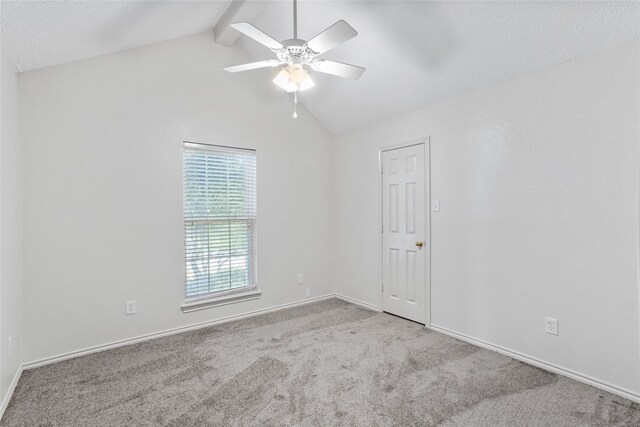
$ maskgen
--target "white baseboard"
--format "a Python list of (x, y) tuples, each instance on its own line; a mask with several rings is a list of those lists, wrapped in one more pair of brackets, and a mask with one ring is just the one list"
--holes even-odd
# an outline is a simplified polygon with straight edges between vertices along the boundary
[(483, 348), (494, 351), (539, 368), (549, 371), (595, 387), (636, 402), (640, 402), (640, 394), (634, 392), (608, 383), (557, 365), (493, 344), (483, 340), (474, 338), (437, 325), (431, 324), (430, 329)]
[(253, 311), (184, 326), (121, 340), (77, 350), (29, 362), (23, 363), (22, 369), (30, 369), (51, 364), (65, 360), (107, 350), (175, 334), (203, 328), (214, 325), (256, 316), (262, 314), (320, 301), (336, 297), (335, 293), (322, 296), (309, 298), (268, 308)]
[(9, 387), (0, 407), (0, 420), (1, 420), (9, 404), (23, 371), (21, 366), (16, 372)]
[(378, 312), (382, 311), (378, 306), (367, 303), (359, 300), (336, 293), (335, 297), (349, 303), (360, 306), (364, 308)]

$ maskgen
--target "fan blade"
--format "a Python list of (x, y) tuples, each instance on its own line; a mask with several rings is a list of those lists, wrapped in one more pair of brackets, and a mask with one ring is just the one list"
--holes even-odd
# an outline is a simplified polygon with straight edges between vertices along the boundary
[(354, 37), (358, 34), (350, 25), (343, 20), (340, 20), (317, 35), (308, 42), (307, 46), (315, 55), (319, 55)]
[(249, 23), (245, 22), (231, 24), (230, 26), (267, 47), (272, 50), (276, 50), (281, 49), (283, 45), (256, 27)]
[(325, 60), (318, 60), (312, 63), (312, 68), (317, 71), (341, 77), (353, 79), (358, 79), (363, 74), (366, 69), (362, 67), (356, 66), (335, 61)]
[(239, 65), (226, 67), (223, 69), (231, 73), (246, 71), (256, 69), (270, 67), (274, 67), (283, 64), (278, 60), (272, 59), (274, 60), (267, 60)]

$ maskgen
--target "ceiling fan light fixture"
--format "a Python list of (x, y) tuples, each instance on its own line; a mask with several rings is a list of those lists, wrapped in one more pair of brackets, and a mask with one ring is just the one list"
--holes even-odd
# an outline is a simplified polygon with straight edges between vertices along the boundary
[(292, 66), (284, 67), (273, 80), (275, 84), (288, 92), (302, 91), (315, 86), (315, 84), (310, 77), (306, 70), (300, 65), (297, 64)]

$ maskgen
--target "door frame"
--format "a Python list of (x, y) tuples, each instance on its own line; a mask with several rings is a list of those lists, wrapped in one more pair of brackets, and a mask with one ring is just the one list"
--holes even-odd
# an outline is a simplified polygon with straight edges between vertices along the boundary
[(378, 170), (380, 175), (378, 196), (379, 216), (379, 264), (380, 286), (378, 290), (379, 294), (379, 303), (380, 311), (383, 311), (384, 294), (382, 290), (384, 277), (383, 252), (383, 215), (384, 211), (383, 202), (383, 180), (382, 171), (383, 161), (382, 157), (384, 152), (419, 145), (424, 145), (425, 184), (424, 187), (425, 195), (425, 239), (426, 243), (425, 248), (425, 299), (424, 303), (425, 307), (425, 327), (430, 329), (431, 323), (431, 175), (430, 154), (431, 136), (409, 141), (380, 147), (378, 150)]

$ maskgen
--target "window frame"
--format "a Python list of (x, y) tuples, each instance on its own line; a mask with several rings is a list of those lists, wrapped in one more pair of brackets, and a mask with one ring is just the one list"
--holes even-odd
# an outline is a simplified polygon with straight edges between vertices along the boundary
[[(184, 300), (181, 308), (184, 313), (200, 310), (216, 306), (256, 299), (260, 297), (261, 292), (258, 288), (257, 245), (257, 151), (254, 149), (202, 143), (187, 141), (183, 141), (182, 148), (182, 174), (183, 178), (182, 187), (183, 239), (184, 248), (183, 253), (183, 265), (184, 269), (183, 294)], [(185, 192), (187, 183), (186, 167), (186, 155), (188, 151), (199, 151), (213, 153), (250, 153), (254, 156), (253, 185), (253, 215), (249, 217), (232, 217), (188, 218)], [(247, 232), (247, 237), (251, 242), (247, 244), (248, 270), (249, 283), (244, 286), (198, 295), (188, 296), (187, 292), (188, 286), (188, 272), (189, 264), (187, 238), (189, 227), (198, 224), (211, 225), (217, 223), (230, 224), (237, 223), (244, 224), (252, 230)]]

